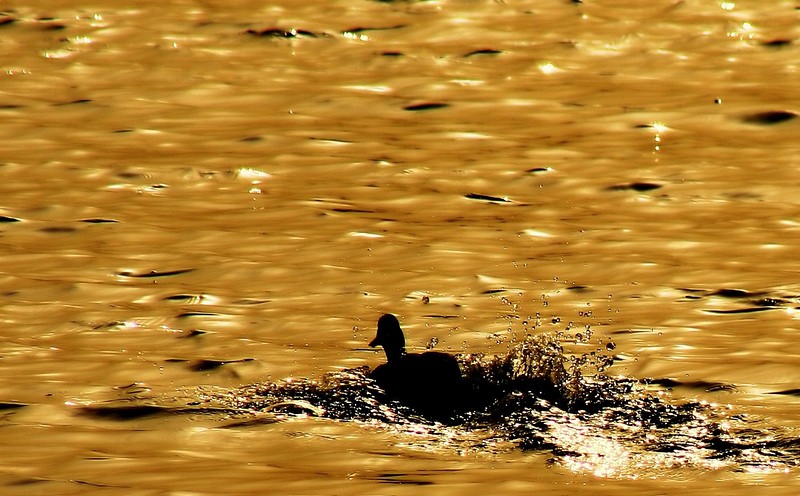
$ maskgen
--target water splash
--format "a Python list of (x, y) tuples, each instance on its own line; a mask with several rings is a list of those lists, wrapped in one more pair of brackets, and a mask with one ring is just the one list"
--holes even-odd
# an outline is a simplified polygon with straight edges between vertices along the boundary
[(469, 408), (447, 425), (428, 419), (387, 397), (369, 378), (367, 366), (328, 374), (322, 380), (253, 384), (213, 398), (238, 412), (243, 419), (229, 425), (236, 428), (253, 422), (276, 421), (299, 416), (323, 417), (339, 421), (362, 422), (413, 433), (417, 443), (421, 432), (428, 436), (425, 449), (436, 443), (446, 449), (492, 452), (515, 450), (549, 451), (555, 462), (574, 470), (609, 477), (630, 477), (655, 476), (666, 470), (689, 466), (710, 469), (726, 468), (739, 471), (776, 471), (796, 466), (800, 457), (800, 441), (727, 408), (701, 402), (677, 402), (664, 390), (630, 378), (606, 376), (604, 372), (612, 360), (597, 349), (583, 354), (570, 354), (563, 347), (568, 340), (565, 333), (546, 333), (529, 336), (513, 345), (506, 354), (491, 356), (472, 354), (458, 356), (470, 393)]
[(207, 387), (183, 391), (183, 397), (160, 401), (145, 393), (132, 395), (127, 401), (80, 405), (78, 412), (101, 420), (130, 421), (152, 416), (199, 415), (221, 417), (223, 428), (241, 428), (307, 417), (368, 424), (373, 428), (386, 428), (408, 438), (407, 446), (421, 449), (494, 454), (513, 450), (550, 452), (553, 462), (574, 470), (606, 477), (656, 477), (671, 469), (692, 468), (771, 472), (789, 470), (800, 464), (800, 439), (794, 433), (768, 425), (767, 421), (738, 413), (735, 408), (694, 401), (679, 401), (671, 397), (664, 385), (605, 374), (613, 360), (604, 351), (614, 347), (597, 342), (597, 348), (580, 354), (564, 348), (584, 346), (591, 335), (586, 328), (579, 337), (565, 332), (532, 334), (510, 345), (507, 352), (499, 355), (467, 354), (457, 356), (468, 387), (469, 405), (446, 424), (432, 420), (391, 399), (368, 377), (370, 370), (367, 366), (330, 373), (318, 381), (300, 379), (252, 384), (233, 390)]

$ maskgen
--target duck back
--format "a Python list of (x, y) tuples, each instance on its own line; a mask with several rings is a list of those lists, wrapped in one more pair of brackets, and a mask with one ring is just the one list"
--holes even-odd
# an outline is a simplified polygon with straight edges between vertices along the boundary
[(463, 408), (465, 391), (464, 382), (459, 365), (453, 356), (438, 352), (428, 352), (421, 354), (404, 354), (400, 359), (379, 366), (373, 370), (370, 376), (385, 391), (388, 396), (408, 406), (424, 416), (443, 421), (451, 419)]

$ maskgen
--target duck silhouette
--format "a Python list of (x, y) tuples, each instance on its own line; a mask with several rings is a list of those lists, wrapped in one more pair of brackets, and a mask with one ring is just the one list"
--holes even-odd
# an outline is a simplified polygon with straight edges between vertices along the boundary
[(390, 397), (409, 407), (426, 418), (444, 422), (452, 421), (463, 408), (465, 401), (464, 395), (466, 391), (465, 382), (457, 361), (451, 354), (437, 352), (427, 352), (420, 354), (406, 353), (404, 335), (397, 318), (391, 314), (385, 314), (378, 320), (377, 335), (369, 344), (370, 347), (382, 346), (386, 355), (387, 363), (378, 366), (369, 375), (383, 390)]

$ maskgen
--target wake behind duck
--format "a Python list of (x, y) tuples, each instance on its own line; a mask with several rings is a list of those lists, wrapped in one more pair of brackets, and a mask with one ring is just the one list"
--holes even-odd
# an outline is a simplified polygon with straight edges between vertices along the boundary
[(405, 353), (405, 341), (398, 320), (388, 313), (379, 319), (377, 335), (370, 345), (383, 346), (388, 362), (371, 369), (367, 366), (327, 374), (320, 382), (296, 381), (282, 384), (264, 383), (246, 386), (227, 395), (227, 405), (259, 415), (268, 414), (268, 422), (305, 416), (399, 427), (406, 426), (417, 439), (421, 428), (431, 436), (426, 445), (437, 443), (444, 449), (496, 452), (517, 449), (551, 452), (559, 463), (579, 471), (590, 470), (599, 476), (639, 476), (648, 471), (685, 465), (740, 470), (744, 467), (770, 469), (799, 465), (800, 440), (769, 428), (753, 429), (754, 420), (702, 402), (673, 402), (664, 390), (650, 390), (646, 381), (607, 376), (604, 372), (614, 361), (599, 349), (579, 356), (565, 351), (563, 344), (571, 339), (563, 333), (544, 333), (528, 335), (503, 354), (491, 356), (481, 354)]

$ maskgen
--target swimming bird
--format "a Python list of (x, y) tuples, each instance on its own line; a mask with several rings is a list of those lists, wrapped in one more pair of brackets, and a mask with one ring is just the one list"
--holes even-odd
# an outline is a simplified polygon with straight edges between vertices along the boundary
[(465, 382), (457, 361), (451, 354), (437, 352), (427, 352), (420, 354), (406, 353), (404, 335), (397, 318), (391, 314), (384, 314), (378, 321), (376, 337), (369, 343), (370, 347), (382, 346), (386, 355), (387, 362), (375, 368), (369, 375), (384, 391), (390, 397), (411, 408), (418, 413), (433, 420), (444, 421), (452, 420), (455, 415), (462, 410), (465, 403)]

